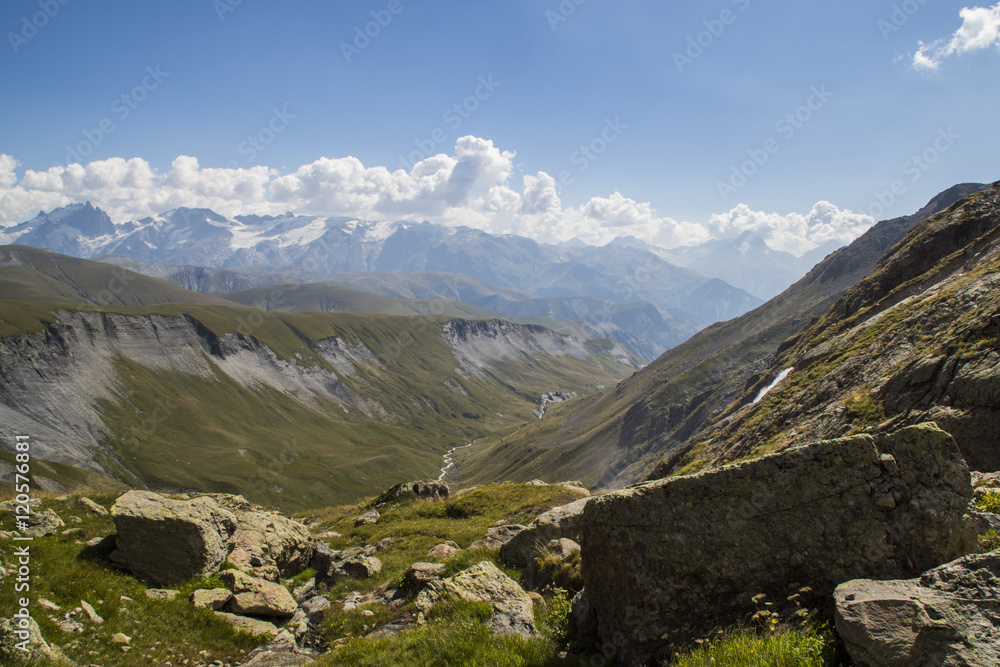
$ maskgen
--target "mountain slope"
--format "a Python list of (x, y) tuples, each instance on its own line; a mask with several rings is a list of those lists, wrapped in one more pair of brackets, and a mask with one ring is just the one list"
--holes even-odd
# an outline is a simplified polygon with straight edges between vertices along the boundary
[(708, 327), (683, 344), (671, 350), (614, 389), (553, 408), (547, 418), (505, 438), (486, 441), (465, 452), (458, 470), (464, 482), (475, 483), (492, 478), (579, 478), (592, 485), (618, 486), (639, 480), (666, 458), (662, 470), (674, 471), (698, 460), (694, 434), (715, 421), (735, 398), (766, 385), (777, 375), (770, 363), (783, 342), (821, 315), (848, 289), (867, 275), (886, 251), (905, 237), (918, 223), (965, 196), (986, 186), (966, 183), (941, 193), (919, 212), (911, 216), (881, 222), (849, 246), (833, 253), (789, 289), (759, 308), (735, 319)]
[[(443, 451), (489, 433), (504, 432), (531, 419), (545, 393), (585, 393), (619, 380), (642, 362), (611, 340), (584, 341), (539, 327), (495, 319), (473, 320), (434, 315), (426, 317), (274, 312), (248, 308), (107, 265), (12, 246), (1, 250), (3, 295), (23, 299), (0, 301), (0, 433), (7, 444), (18, 434), (31, 434), (33, 459), (47, 462), (51, 487), (89, 478), (169, 490), (194, 489), (238, 492), (288, 507), (347, 501), (401, 479), (436, 475)], [(126, 307), (95, 304), (93, 295), (112, 281), (117, 303), (145, 304)]]
[(202, 304), (228, 305), (224, 300), (186, 290), (174, 284), (122, 269), (112, 269), (106, 265), (25, 246), (0, 246), (0, 299), (35, 300), (97, 305), (143, 306), (176, 302)]
[(973, 470), (1000, 470), (1000, 270), (1000, 182), (991, 189), (973, 196), (924, 221), (881, 259), (872, 272), (844, 295), (825, 314), (784, 345), (763, 376), (772, 378), (780, 368), (794, 369), (758, 403), (752, 402), (761, 385), (748, 386), (715, 424), (694, 436), (706, 445), (698, 457), (707, 466), (859, 430), (884, 431), (932, 419), (954, 436)]
[(605, 341), (588, 343), (543, 329), (504, 322), (308, 313), (298, 314), (267, 313), (250, 309), (177, 305), (96, 310), (48, 303), (2, 302), (5, 320), (14, 312), (36, 322), (35, 330), (0, 338), (0, 413), (5, 443), (20, 432), (32, 434), (34, 456), (105, 473), (129, 484), (174, 490), (189, 488), (237, 492), (284, 506), (346, 501), (399, 479), (433, 475), (447, 448), (528, 420), (545, 392), (585, 392), (630, 372), (634, 357)]

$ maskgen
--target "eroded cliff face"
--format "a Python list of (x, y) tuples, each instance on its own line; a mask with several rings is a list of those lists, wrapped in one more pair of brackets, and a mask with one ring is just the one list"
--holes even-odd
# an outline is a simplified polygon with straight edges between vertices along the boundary
[(250, 389), (266, 386), (314, 405), (321, 399), (349, 406), (373, 418), (392, 419), (392, 415), (374, 401), (357, 395), (345, 386), (339, 375), (353, 375), (358, 365), (375, 363), (375, 355), (362, 344), (351, 344), (335, 337), (318, 342), (316, 350), (336, 371), (299, 365), (279, 358), (275, 352), (252, 337), (233, 332), (219, 338), (191, 317), (131, 316), (100, 312), (62, 311), (45, 331), (0, 339), (0, 419), (5, 436), (28, 433), (36, 438), (35, 456), (84, 468), (101, 469), (91, 458), (109, 433), (96, 406), (100, 400), (119, 401), (128, 398), (120, 393), (121, 377), (116, 364), (125, 359), (157, 371), (172, 371), (213, 382), (219, 372)]
[(297, 502), (346, 502), (378, 486), (436, 471), (443, 451), (490, 432), (512, 428), (527, 419), (547, 391), (579, 392), (616, 381), (642, 362), (613, 342), (577, 340), (546, 329), (503, 322), (320, 314), (274, 315), (257, 326), (232, 328), (234, 322), (254, 311), (193, 309), (196, 315), (98, 311), (69, 309), (55, 312), (40, 331), (0, 338), (0, 436), (5, 444), (21, 433), (31, 435), (35, 457), (101, 473), (131, 485), (248, 493), (263, 500), (298, 496)]

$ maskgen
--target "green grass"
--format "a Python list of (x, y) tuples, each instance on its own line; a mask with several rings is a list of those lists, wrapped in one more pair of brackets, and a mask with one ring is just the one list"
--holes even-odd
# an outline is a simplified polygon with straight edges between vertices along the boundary
[[(43, 509), (52, 508), (66, 523), (68, 528), (79, 528), (81, 532), (67, 536), (59, 535), (31, 540), (30, 611), (46, 640), (59, 646), (68, 657), (79, 663), (142, 667), (172, 661), (176, 666), (184, 660), (202, 662), (199, 651), (208, 651), (214, 661), (237, 662), (261, 641), (233, 631), (229, 624), (216, 618), (210, 611), (194, 609), (187, 597), (196, 588), (222, 586), (217, 579), (192, 580), (177, 588), (182, 594), (169, 603), (146, 598), (147, 586), (130, 576), (114, 569), (108, 559), (110, 549), (104, 545), (89, 548), (83, 543), (92, 538), (114, 534), (111, 518), (98, 516), (70, 501), (58, 501), (48, 498), (43, 501)], [(73, 617), (86, 628), (82, 633), (64, 634), (53, 621), (81, 605), (81, 599), (91, 604), (105, 622), (98, 625), (89, 621), (83, 612)], [(0, 608), (11, 609), (15, 607), (13, 586), (7, 580), (0, 590)], [(24, 543), (0, 542), (0, 559), (10, 565), (14, 548)], [(110, 638), (119, 632), (131, 637), (131, 649), (124, 653)], [(46, 610), (36, 603), (40, 597), (62, 606), (59, 612)], [(91, 499), (107, 507), (113, 503), (115, 496), (96, 494)], [(10, 517), (5, 514), (0, 520), (6, 530), (13, 529)]]
[(698, 647), (679, 655), (670, 663), (671, 667), (820, 667), (834, 664), (835, 639), (831, 631), (819, 631), (810, 629), (769, 632), (755, 632), (739, 629), (730, 632), (717, 639), (705, 642)]
[(331, 665), (383, 667), (387, 665), (414, 665), (457, 666), (476, 665), (502, 667), (517, 667), (533, 665), (555, 664), (555, 653), (550, 643), (544, 639), (527, 639), (517, 636), (496, 637), (479, 619), (459, 621), (451, 619), (439, 621), (408, 631), (397, 637), (382, 639), (353, 639), (328, 654), (320, 657), (316, 662), (317, 667)]
[(976, 509), (981, 512), (1000, 514), (1000, 492), (996, 493), (984, 493), (978, 496), (975, 500)]

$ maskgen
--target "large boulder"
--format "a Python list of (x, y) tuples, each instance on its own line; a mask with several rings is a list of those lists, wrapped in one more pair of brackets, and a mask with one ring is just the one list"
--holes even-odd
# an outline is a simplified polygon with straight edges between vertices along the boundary
[(445, 580), (433, 581), (417, 596), (416, 605), (420, 611), (425, 613), (442, 598), (459, 598), (464, 600), (490, 602), (494, 612), (488, 624), (495, 634), (516, 634), (528, 637), (539, 636), (534, 624), (533, 603), (526, 592), (513, 580), (501, 571), (491, 561), (484, 561)]
[(967, 556), (929, 571), (918, 579), (885, 581), (854, 580), (838, 586), (834, 594), (836, 605), (836, 627), (854, 661), (870, 667), (918, 667), (924, 665), (1000, 665), (1000, 553), (991, 553)]
[(218, 572), (233, 546), (233, 537), (238, 523), (234, 514), (220, 506), (215, 500), (205, 497), (183, 500), (174, 500), (146, 491), (130, 491), (119, 497), (110, 511), (117, 530), (116, 550), (111, 554), (112, 560), (126, 568), (139, 577), (156, 584), (173, 584), (182, 582), (196, 576), (206, 576)]
[(225, 570), (220, 574), (220, 578), (233, 594), (227, 605), (227, 610), (240, 615), (275, 617), (291, 617), (299, 605), (285, 587), (263, 579), (253, 577), (237, 570)]
[(409, 499), (430, 500), (440, 500), (447, 499), (451, 493), (447, 482), (432, 480), (420, 480), (395, 485), (376, 498), (372, 505), (377, 507), (391, 503)]
[(580, 518), (587, 504), (594, 498), (586, 497), (552, 509), (538, 516), (523, 530), (514, 535), (500, 547), (500, 557), (504, 562), (514, 566), (523, 567), (540, 555), (550, 541), (564, 538), (579, 541)]
[(276, 581), (283, 577), (294, 576), (308, 567), (315, 548), (315, 541), (307, 527), (299, 522), (251, 504), (240, 496), (219, 495), (211, 496), (236, 516), (238, 524), (234, 537), (234, 547), (229, 556), (229, 563), (236, 568), (254, 576)]
[(826, 604), (837, 585), (850, 579), (911, 577), (970, 552), (976, 548), (976, 526), (967, 513), (972, 493), (969, 471), (953, 438), (932, 424), (922, 424), (877, 438), (861, 435), (822, 442), (687, 477), (657, 480), (600, 497), (587, 503), (581, 522), (583, 577), (604, 642), (624, 637), (623, 663), (636, 666), (665, 656), (675, 642), (705, 636), (714, 628), (739, 622), (756, 611), (751, 597), (762, 593), (772, 600), (784, 600), (805, 585), (814, 591), (806, 605)]

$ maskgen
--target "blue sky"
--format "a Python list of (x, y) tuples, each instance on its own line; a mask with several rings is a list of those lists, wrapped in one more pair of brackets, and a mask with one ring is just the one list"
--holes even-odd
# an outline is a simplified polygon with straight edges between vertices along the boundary
[[(906, 0), (781, 3), (735, 0), (690, 3), (584, 0), (465, 2), (457, 0), (384, 0), (349, 2), (234, 0), (7, 0), (0, 8), (0, 78), (4, 91), (0, 144), (7, 171), (0, 176), (0, 222), (14, 223), (48, 206), (90, 198), (121, 218), (179, 204), (262, 212), (282, 210), (370, 217), (419, 217), (550, 239), (578, 236), (596, 243), (625, 232), (670, 246), (756, 228), (778, 246), (800, 251), (837, 235), (849, 239), (877, 218), (908, 214), (952, 183), (998, 179), (1000, 51), (993, 35), (1000, 5), (965, 18), (962, 2)], [(962, 28), (980, 30), (962, 43), (955, 35)], [(77, 174), (62, 167), (78, 160), (85, 169)], [(925, 59), (913, 65), (923, 42)]]

